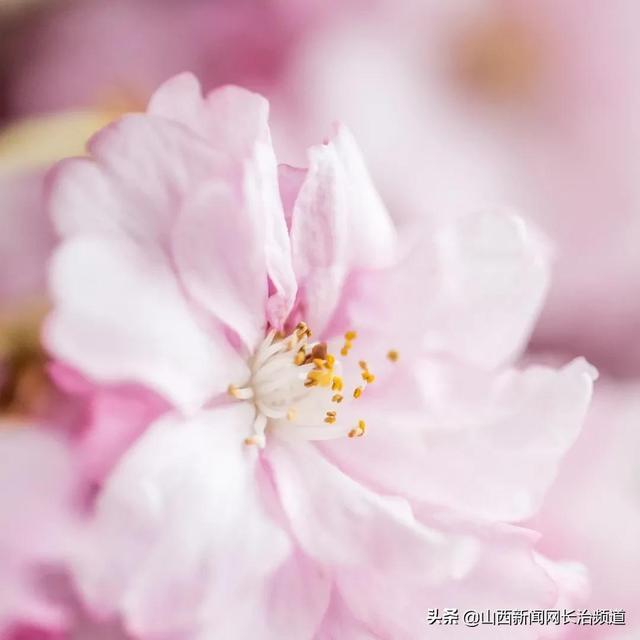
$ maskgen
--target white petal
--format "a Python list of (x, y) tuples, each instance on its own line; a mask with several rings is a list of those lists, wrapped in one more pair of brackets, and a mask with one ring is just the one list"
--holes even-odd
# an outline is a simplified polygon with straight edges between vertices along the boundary
[(57, 356), (101, 382), (139, 382), (158, 392), (185, 410), (192, 411), (233, 382), (247, 376), (246, 366), (221, 333), (213, 331), (206, 333), (198, 324), (167, 265), (150, 259), (135, 247), (123, 241), (92, 238), (77, 238), (66, 243), (56, 255), (52, 266), (51, 289), (57, 306), (48, 323), (46, 333), (46, 345)]
[(112, 475), (99, 498), (90, 543), (80, 554), (76, 574), (78, 585), (86, 600), (100, 613), (120, 612), (131, 633), (150, 636), (165, 634), (191, 638), (221, 616), (234, 616), (242, 607), (244, 594), (278, 570), (290, 550), (287, 537), (267, 512), (256, 474), (257, 449), (245, 446), (243, 440), (251, 430), (252, 411), (247, 405), (239, 404), (202, 413), (187, 422), (171, 415), (156, 422), (129, 451)]

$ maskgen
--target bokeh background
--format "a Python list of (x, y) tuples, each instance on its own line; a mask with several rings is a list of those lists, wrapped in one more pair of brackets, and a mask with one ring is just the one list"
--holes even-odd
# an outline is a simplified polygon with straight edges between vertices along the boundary
[(280, 157), (293, 164), (304, 163), (304, 148), (327, 135), (334, 120), (344, 121), (354, 132), (391, 213), (402, 224), (418, 217), (431, 221), (495, 207), (514, 209), (544, 230), (554, 256), (553, 285), (528, 351), (557, 362), (583, 354), (601, 371), (591, 417), (534, 524), (543, 534), (539, 547), (552, 557), (575, 559), (588, 565), (592, 586), (591, 608), (626, 608), (629, 624), (620, 628), (581, 629), (579, 638), (640, 638), (640, 185), (640, 2), (629, 0), (108, 0), (0, 0), (0, 414), (11, 421), (54, 411), (65, 421), (65, 404), (49, 382), (37, 331), (46, 306), (45, 265), (55, 240), (43, 206), (44, 175), (56, 159), (81, 152), (90, 133), (124, 112), (142, 110), (153, 89), (176, 72), (192, 70), (207, 89), (233, 82), (264, 93), (271, 101), (275, 143)]

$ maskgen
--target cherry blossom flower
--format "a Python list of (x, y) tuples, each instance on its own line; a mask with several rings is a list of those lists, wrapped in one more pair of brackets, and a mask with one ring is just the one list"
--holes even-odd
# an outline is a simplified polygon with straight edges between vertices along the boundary
[[(534, 533), (517, 525), (536, 511), (562, 456), (576, 437), (589, 401), (594, 370), (580, 358), (561, 368), (511, 366), (524, 347), (548, 285), (548, 254), (544, 240), (512, 212), (480, 212), (443, 224), (395, 228), (368, 175), (354, 139), (346, 128), (338, 125), (329, 141), (309, 149), (307, 169), (277, 166), (268, 126), (268, 103), (260, 96), (229, 85), (202, 97), (195, 77), (185, 74), (168, 81), (154, 95), (145, 114), (129, 115), (103, 129), (89, 144), (90, 157), (66, 160), (50, 178), (50, 208), (62, 241), (50, 268), (54, 308), (45, 330), (46, 345), (61, 364), (107, 390), (133, 384), (163, 398), (170, 407), (129, 445), (98, 491), (90, 525), (74, 563), (75, 585), (96, 616), (120, 615), (128, 631), (138, 637), (235, 638), (414, 638), (423, 632), (427, 607), (550, 606), (566, 591), (566, 572), (533, 554)], [(492, 638), (534, 637), (532, 629), (490, 629)]]

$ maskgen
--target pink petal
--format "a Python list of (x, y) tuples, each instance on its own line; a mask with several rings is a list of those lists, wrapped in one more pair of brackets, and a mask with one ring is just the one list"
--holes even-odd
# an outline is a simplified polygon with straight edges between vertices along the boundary
[(149, 113), (176, 120), (206, 140), (209, 145), (227, 156), (236, 167), (235, 172), (242, 175), (242, 189), (246, 203), (248, 218), (254, 226), (255, 237), (264, 248), (267, 272), (275, 291), (268, 308), (269, 320), (276, 326), (283, 322), (294, 300), (296, 287), (291, 264), (289, 240), (277, 183), (277, 166), (268, 125), (269, 104), (262, 96), (234, 86), (226, 86), (213, 91), (203, 99), (198, 81), (192, 74), (181, 74), (165, 83), (154, 95), (149, 104)]
[(290, 241), (277, 181), (277, 166), (273, 149), (270, 141), (256, 144), (253, 156), (245, 162), (244, 189), (250, 214), (260, 232), (264, 242), (267, 268), (270, 284), (274, 291), (270, 297), (267, 309), (267, 316), (272, 326), (282, 328), (295, 300), (297, 285), (292, 266)]
[(258, 234), (252, 222), (243, 212), (244, 205), (227, 185), (221, 182), (211, 182), (195, 193), (185, 204), (175, 228), (173, 236), (173, 244), (176, 261), (181, 278), (188, 292), (212, 314), (231, 328), (240, 336), (251, 351), (264, 336), (265, 328), (265, 308), (268, 292), (268, 284), (264, 250), (264, 238)]
[(184, 197), (192, 188), (211, 176), (222, 173), (224, 169), (222, 156), (195, 135), (176, 123), (144, 115), (130, 115), (108, 126), (93, 137), (89, 144), (90, 159), (71, 159), (60, 164), (50, 177), (50, 208), (59, 232), (64, 236), (80, 233), (117, 234), (136, 241), (142, 248), (155, 254), (166, 249), (168, 234)]
[(333, 592), (330, 605), (318, 633), (314, 636), (314, 640), (336, 640), (340, 638), (347, 638), (350, 640), (379, 640), (380, 637), (368, 628), (366, 624), (357, 619), (348, 607), (341, 595), (336, 591)]
[(538, 565), (543, 568), (556, 585), (558, 593), (558, 597), (555, 604), (556, 608), (569, 610), (584, 606), (591, 589), (588, 570), (584, 565), (576, 561), (556, 561), (536, 552), (534, 556)]
[(537, 510), (546, 490), (554, 478), (560, 461), (577, 436), (591, 398), (593, 369), (582, 360), (576, 360), (559, 371), (542, 367), (532, 367), (522, 372), (508, 371), (489, 378), (480, 370), (467, 371), (434, 363), (422, 366), (418, 373), (423, 387), (423, 410), (416, 410), (385, 407), (384, 394), (370, 410), (374, 417), (369, 423), (367, 435), (359, 440), (354, 450), (344, 447), (340, 441), (323, 443), (320, 447), (333, 461), (353, 477), (371, 487), (389, 493), (403, 495), (416, 502), (425, 502), (492, 520), (515, 521), (526, 518)]
[(300, 303), (303, 317), (316, 333), (321, 334), (331, 319), (341, 294), (349, 263), (348, 213), (344, 174), (333, 146), (324, 145), (309, 149), (309, 167), (294, 204), (291, 219), (291, 239), (294, 269), (300, 288)]
[(504, 528), (478, 532), (481, 547), (476, 562), (468, 573), (455, 579), (442, 582), (435, 586), (426, 581), (408, 584), (389, 580), (378, 564), (372, 564), (370, 570), (341, 575), (337, 581), (338, 589), (352, 616), (366, 624), (367, 628), (372, 629), (376, 638), (392, 638), (396, 640), (413, 640), (430, 634), (439, 640), (476, 639), (496, 640), (513, 638), (535, 640), (539, 637), (539, 629), (533, 626), (481, 626), (469, 629), (463, 623), (453, 626), (427, 625), (427, 609), (458, 608), (461, 618), (464, 611), (471, 609), (478, 611), (489, 609), (536, 609), (553, 607), (557, 601), (557, 589), (546, 573), (537, 563), (531, 551), (532, 537), (528, 532)]
[(278, 165), (278, 178), (281, 198), (288, 227), (290, 228), (292, 220), (293, 211), (296, 200), (307, 173), (306, 169), (299, 168), (284, 164)]
[(309, 148), (309, 167), (292, 209), (291, 220), (291, 238), (294, 268), (301, 289), (300, 302), (302, 315), (318, 334), (322, 334), (332, 318), (342, 297), (346, 278), (350, 271), (381, 267), (390, 261), (395, 251), (396, 233), (387, 211), (374, 188), (356, 144), (348, 130), (342, 126), (337, 128), (334, 137), (326, 144)]
[(524, 348), (543, 302), (549, 279), (548, 250), (534, 228), (528, 227), (517, 216), (487, 212), (465, 217), (439, 235), (436, 241), (439, 268), (442, 275), (441, 288), (430, 312), (429, 329), (426, 336), (426, 345), (431, 349), (454, 353), (479, 366), (494, 367), (517, 356)]
[(517, 216), (498, 212), (469, 215), (435, 230), (422, 223), (404, 227), (401, 246), (396, 263), (388, 269), (360, 273), (350, 280), (345, 298), (347, 324), (362, 334), (362, 340), (383, 353), (392, 348), (398, 350), (404, 361), (409, 361), (426, 352), (450, 355), (461, 361), (486, 369), (493, 369), (513, 359), (524, 348), (543, 299), (548, 277), (547, 251), (534, 230), (529, 230)]
[(80, 549), (76, 581), (87, 603), (100, 615), (118, 612), (123, 615), (128, 630), (135, 635), (149, 636), (196, 637), (198, 630), (213, 627), (220, 621), (242, 610), (253, 586), (269, 579), (287, 557), (289, 546), (286, 536), (265, 511), (256, 472), (257, 449), (245, 446), (243, 440), (250, 433), (253, 412), (248, 405), (239, 404), (199, 414), (188, 422), (172, 415), (157, 421), (134, 445), (112, 474), (98, 500), (93, 528), (86, 547)]
[(350, 262), (352, 266), (360, 268), (378, 268), (387, 263), (393, 257), (396, 247), (396, 232), (388, 212), (373, 184), (360, 151), (350, 131), (345, 126), (339, 125), (329, 144), (334, 148), (344, 172), (348, 211)]
[[(596, 386), (592, 406), (579, 439), (568, 455), (540, 511), (530, 524), (543, 533), (539, 549), (552, 558), (578, 560), (587, 566), (592, 589), (586, 608), (595, 609), (605, 606), (624, 609), (627, 613), (626, 631), (630, 637), (637, 636), (640, 629), (640, 584), (637, 579), (640, 572), (640, 479), (637, 453), (640, 449), (640, 383), (632, 380), (626, 381), (607, 379), (603, 377)], [(600, 638), (596, 628), (588, 638)], [(579, 638), (577, 633), (570, 637)]]
[(166, 403), (156, 396), (137, 387), (99, 387), (91, 392), (90, 413), (86, 427), (75, 440), (76, 451), (82, 466), (83, 473), (90, 481), (100, 485), (123, 454), (157, 417), (168, 410)]
[[(483, 385), (476, 380), (466, 394), (464, 385), (472, 382), (468, 378), (449, 378), (450, 390), (443, 392), (440, 382), (426, 392), (425, 401), (434, 407), (434, 436), (423, 463), (428, 470), (429, 481), (424, 486), (424, 499), (436, 500), (482, 516), (509, 521), (525, 519), (538, 509), (546, 491), (555, 477), (560, 462), (579, 434), (591, 399), (595, 370), (582, 359), (577, 359), (559, 370), (538, 366), (530, 367), (521, 372), (507, 371)], [(463, 422), (461, 413), (451, 410), (452, 396), (467, 416)]]
[[(321, 456), (315, 447), (298, 443), (294, 446), (281, 443), (270, 447), (268, 454), (279, 496), (294, 533), (304, 551), (319, 562), (332, 566), (354, 568), (364, 571), (373, 562), (388, 575), (390, 581), (418, 575), (423, 583), (432, 583), (460, 570), (467, 564), (466, 551), (460, 540), (448, 539), (437, 532), (421, 525), (415, 520), (407, 502), (401, 498), (388, 497), (374, 493), (355, 482)], [(352, 443), (342, 439), (343, 447), (349, 447)]]
[(257, 142), (267, 142), (269, 138), (268, 120), (269, 108), (268, 101), (260, 95), (237, 86), (227, 85), (212, 91), (203, 98), (201, 84), (193, 74), (186, 72), (169, 79), (159, 87), (151, 98), (147, 110), (150, 115), (172, 120), (181, 124), (200, 136), (212, 147), (238, 162), (242, 162), (251, 155)]
[(307, 639), (315, 638), (315, 634), (327, 609), (332, 583), (329, 573), (298, 551), (292, 554), (286, 562), (266, 580), (247, 587), (235, 615), (227, 615), (216, 621), (198, 640), (207, 640), (212, 637), (221, 638), (232, 638), (240, 640), (280, 640), (284, 638)]
[(45, 338), (48, 348), (58, 357), (100, 382), (127, 382), (143, 384), (188, 411), (196, 409), (212, 396), (225, 390), (231, 381), (247, 377), (245, 365), (220, 332), (205, 333), (197, 323), (167, 265), (150, 258), (135, 247), (122, 241), (84, 237), (69, 241), (56, 254), (51, 273), (51, 286), (56, 308), (48, 321)]

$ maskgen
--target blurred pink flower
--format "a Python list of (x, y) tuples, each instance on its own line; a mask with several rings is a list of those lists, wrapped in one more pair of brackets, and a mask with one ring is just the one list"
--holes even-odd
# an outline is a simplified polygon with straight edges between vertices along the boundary
[(54, 384), (48, 368), (48, 358), (40, 343), (40, 325), (47, 309), (46, 276), (47, 265), (56, 242), (55, 234), (44, 201), (44, 177), (54, 162), (69, 155), (82, 152), (89, 135), (112, 119), (115, 113), (79, 111), (17, 121), (0, 131), (0, 419), (0, 423), (23, 421), (27, 423), (40, 422), (60, 431), (65, 430), (76, 435), (82, 424), (86, 398), (73, 398), (60, 387)]
[(63, 562), (74, 544), (76, 519), (74, 508), (75, 493), (77, 488), (70, 457), (61, 441), (35, 427), (3, 425), (0, 435), (0, 538), (0, 594), (0, 637), (4, 637), (14, 625), (27, 622), (47, 628), (58, 629), (65, 626), (65, 612), (45, 597), (40, 588), (39, 580), (43, 567)]
[(401, 216), (449, 216), (472, 205), (510, 202), (539, 222), (557, 249), (553, 282), (534, 344), (588, 355), (595, 363), (623, 373), (640, 372), (640, 352), (634, 339), (640, 327), (640, 194), (635, 174), (639, 153), (640, 50), (637, 36), (638, 4), (628, 0), (608, 2), (570, 0), (559, 5), (552, 0), (484, 0), (441, 3), (433, 0), (377, 1), (364, 10), (344, 9), (298, 44), (278, 90), (275, 110), (287, 108), (280, 136), (293, 135), (287, 144), (292, 158), (325, 127), (328, 114), (339, 117), (355, 131), (384, 197)]
[[(92, 385), (141, 385), (172, 405), (130, 445), (97, 494), (94, 517), (74, 567), (78, 589), (96, 615), (121, 614), (129, 632), (142, 637), (169, 635), (192, 638), (414, 638), (423, 631), (426, 607), (553, 605), (566, 587), (554, 565), (533, 555), (534, 534), (513, 524), (534, 514), (565, 450), (575, 439), (590, 399), (593, 370), (580, 359), (558, 370), (545, 367), (509, 368), (524, 346), (546, 291), (548, 272), (545, 242), (510, 213), (480, 213), (443, 224), (396, 231), (370, 180), (350, 132), (338, 126), (329, 142), (309, 149), (307, 170), (276, 165), (267, 121), (268, 103), (258, 95), (229, 86), (202, 97), (196, 79), (185, 73), (156, 91), (145, 114), (127, 116), (98, 133), (89, 144), (90, 158), (65, 160), (51, 177), (50, 198), (54, 222), (63, 239), (50, 268), (54, 309), (45, 328), (46, 344), (64, 366), (79, 371)], [(490, 637), (533, 637), (529, 629), (493, 629)]]
[(45, 290), (45, 282), (46, 274), (45, 263), (54, 244), (54, 234), (42, 203), (42, 180), (44, 169), (0, 175), (0, 202), (2, 206), (2, 214), (0, 218), (0, 252), (2, 276), (0, 280), (0, 308), (40, 298)]
[(275, 2), (256, 2), (252, 0), (184, 0), (178, 3), (168, 0), (111, 0), (108, 5), (100, 0), (73, 0), (56, 4), (35, 16), (22, 32), (13, 37), (12, 62), (6, 82), (7, 107), (12, 116), (80, 108), (142, 108), (155, 88), (166, 79), (186, 68), (196, 73), (208, 88), (229, 82), (241, 82), (255, 89), (265, 89), (275, 81), (283, 64), (311, 9), (302, 4), (293, 11), (290, 6), (277, 7)]
[(13, 122), (0, 130), (0, 313), (37, 301), (42, 302), (46, 295), (46, 265), (55, 243), (55, 235), (44, 204), (43, 191), (44, 176), (54, 162), (70, 155), (82, 153), (87, 138), (118, 114), (114, 112), (76, 111), (36, 118), (27, 118)]

